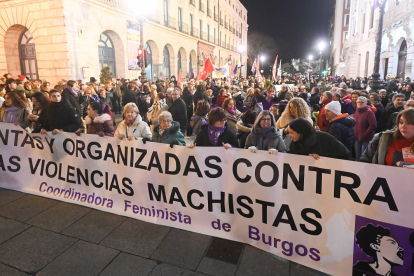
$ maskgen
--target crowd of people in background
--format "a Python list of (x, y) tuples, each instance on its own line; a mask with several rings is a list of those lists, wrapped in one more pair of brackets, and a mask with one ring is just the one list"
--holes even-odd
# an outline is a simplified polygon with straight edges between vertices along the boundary
[[(173, 76), (169, 79), (152, 81), (144, 79), (129, 80), (118, 76), (99, 82), (93, 77), (86, 84), (81, 80), (63, 80), (53, 85), (45, 80), (28, 80), (25, 76), (5, 74), (0, 80), (0, 122), (15, 124), (29, 132), (56, 135), (61, 132), (85, 133), (131, 140), (142, 140), (144, 144), (152, 142), (186, 146), (190, 148), (201, 147), (245, 148), (250, 152), (267, 151), (273, 155), (279, 152), (311, 156), (316, 159), (327, 157), (393, 166), (407, 167), (414, 165), (414, 83), (408, 78), (404, 80), (388, 77), (382, 80), (383, 89), (372, 91), (367, 78), (348, 79), (344, 76), (334, 77), (312, 78), (289, 76), (273, 81), (269, 79), (258, 79), (252, 76), (244, 77), (198, 80), (189, 77), (180, 82)], [(122, 114), (122, 121), (116, 125), (116, 114)], [(186, 145), (186, 137), (192, 137), (194, 142)], [(280, 92), (275, 88), (280, 85)]]

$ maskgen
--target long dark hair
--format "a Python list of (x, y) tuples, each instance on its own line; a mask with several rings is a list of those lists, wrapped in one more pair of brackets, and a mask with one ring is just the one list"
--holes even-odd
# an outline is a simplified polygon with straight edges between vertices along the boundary
[(297, 118), (290, 122), (288, 125), (290, 128), (291, 129), (301, 135), (299, 142), (306, 140), (308, 137), (315, 133), (315, 130), (312, 126), (308, 120), (301, 118)]
[(46, 97), (44, 93), (40, 92), (36, 92), (32, 95), (32, 99), (35, 98), (39, 103), (42, 111), (43, 110), (47, 110), (50, 104), (50, 101), (48, 97)]
[[(390, 139), (389, 145), (393, 143), (392, 142), (400, 139), (403, 138), (399, 128), (399, 122), (402, 116), (406, 120), (408, 124), (414, 125), (414, 109), (408, 109), (402, 111), (397, 115), (396, 122), (397, 127), (393, 135), (393, 139)], [(412, 143), (410, 147), (411, 151), (414, 152), (414, 143)]]
[[(4, 96), (6, 96), (12, 100), (14, 106), (17, 107), (22, 108), (26, 108), (27, 106), (27, 102), (23, 101), (23, 100), (17, 93), (13, 92), (9, 92)], [(3, 107), (6, 107), (5, 102), (3, 103)]]

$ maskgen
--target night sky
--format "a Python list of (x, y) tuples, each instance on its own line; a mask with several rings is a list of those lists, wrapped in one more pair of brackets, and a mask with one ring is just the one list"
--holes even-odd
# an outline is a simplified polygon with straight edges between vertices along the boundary
[(329, 43), (328, 37), (329, 31), (329, 20), (334, 14), (335, 0), (239, 0), (246, 8), (248, 12), (248, 16), (249, 32), (261, 32), (274, 38), (277, 42), (277, 46), (280, 50), (279, 57), (285, 60), (293, 58), (307, 58), (310, 53), (316, 56), (318, 52), (317, 45), (322, 39)]

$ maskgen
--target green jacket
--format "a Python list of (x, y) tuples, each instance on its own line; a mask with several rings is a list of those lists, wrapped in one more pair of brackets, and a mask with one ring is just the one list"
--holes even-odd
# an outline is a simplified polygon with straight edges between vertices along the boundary
[(158, 123), (154, 128), (154, 132), (152, 137), (152, 141), (154, 142), (167, 144), (171, 144), (173, 143), (177, 145), (181, 145), (185, 146), (186, 144), (184, 139), (184, 135), (180, 130), (180, 124), (177, 122), (173, 121), (171, 127), (166, 130), (162, 133), (162, 135), (159, 134), (160, 125)]

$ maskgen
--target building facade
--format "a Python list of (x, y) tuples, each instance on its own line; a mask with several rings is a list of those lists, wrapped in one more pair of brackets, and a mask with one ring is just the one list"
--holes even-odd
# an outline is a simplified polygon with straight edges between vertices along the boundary
[[(336, 75), (344, 75), (354, 78), (358, 76), (367, 77), (373, 74), (376, 39), (376, 35), (378, 27), (379, 13), (379, 8), (374, 6), (374, 0), (336, 0), (334, 45), (333, 50), (334, 67)], [(414, 70), (412, 67), (414, 56), (413, 38), (414, 24), (414, 0), (388, 0), (386, 4), (384, 19), (383, 34), (381, 48), (380, 69), (380, 73), (382, 77), (389, 75), (393, 77), (402, 78), (410, 77), (414, 79)]]
[[(180, 68), (183, 76), (197, 74), (209, 56), (216, 66), (222, 66), (230, 61), (234, 66), (241, 57), (242, 64), (246, 64), (247, 56), (247, 11), (238, 0), (150, 0), (155, 9), (145, 15), (141, 26), (133, 10), (148, 7), (136, 7), (136, 0), (7, 0), (0, 2), (0, 72), (9, 72), (14, 76), (21, 74), (26, 75), (33, 79), (37, 78), (46, 79), (54, 83), (62, 79), (76, 79), (89, 80), (89, 77), (99, 77), (102, 67), (109, 67), (114, 75), (134, 79), (140, 75), (141, 71), (137, 64), (137, 58), (141, 37), (140, 27), (142, 26), (143, 41), (148, 54), (146, 72), (149, 78), (177, 76)], [(245, 51), (238, 53), (239, 45), (243, 45)]]

